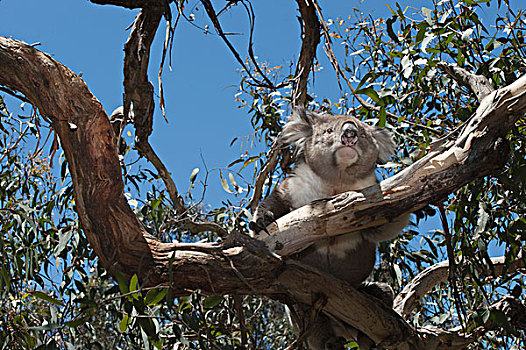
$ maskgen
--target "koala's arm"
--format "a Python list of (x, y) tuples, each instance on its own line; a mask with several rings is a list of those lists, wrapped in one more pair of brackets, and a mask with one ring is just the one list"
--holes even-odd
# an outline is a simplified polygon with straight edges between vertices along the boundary
[(364, 239), (372, 242), (377, 243), (395, 238), (407, 225), (409, 221), (410, 214), (405, 214), (396, 218), (390, 222), (381, 226), (368, 229), (364, 230), (362, 234)]
[(287, 178), (281, 184), (276, 187), (269, 197), (268, 197), (259, 204), (254, 214), (254, 218), (250, 225), (251, 230), (257, 235), (262, 231), (265, 231), (267, 226), (276, 220), (292, 211), (290, 196), (287, 190)]

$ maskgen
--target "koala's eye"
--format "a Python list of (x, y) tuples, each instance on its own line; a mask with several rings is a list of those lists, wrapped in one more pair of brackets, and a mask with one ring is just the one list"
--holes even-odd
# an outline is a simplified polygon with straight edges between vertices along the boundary
[(333, 128), (328, 128), (328, 130), (327, 128), (325, 132), (330, 134), (333, 133), (334, 129), (333, 131)]

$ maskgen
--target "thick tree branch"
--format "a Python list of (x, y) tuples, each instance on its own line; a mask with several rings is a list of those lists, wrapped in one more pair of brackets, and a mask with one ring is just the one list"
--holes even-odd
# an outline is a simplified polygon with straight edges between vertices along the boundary
[[(223, 243), (189, 244), (160, 242), (148, 234), (129, 206), (123, 194), (123, 180), (109, 120), (102, 107), (79, 77), (49, 56), (21, 42), (0, 37), (0, 84), (23, 94), (49, 119), (60, 140), (68, 161), (74, 189), (76, 207), (83, 230), (102, 264), (114, 275), (119, 271), (126, 279), (137, 273), (144, 285), (169, 285), (172, 280), (173, 295), (183, 295), (198, 288), (205, 294), (258, 294), (312, 304), (314, 295), (321, 293), (328, 299), (323, 311), (364, 332), (376, 342), (390, 348), (405, 349), (449, 349), (470, 339), (454, 333), (412, 329), (399, 315), (332, 277), (324, 275), (309, 267), (271, 254), (262, 242), (233, 232)], [(502, 138), (526, 109), (526, 78), (521, 78), (509, 87), (498, 90), (487, 97), (458, 140), (442, 146), (397, 175), (361, 193), (348, 193), (303, 207), (277, 222), (282, 231), (275, 237), (288, 239), (275, 242), (269, 246), (281, 253), (301, 250), (295, 240), (302, 240), (295, 225), (305, 234), (311, 229), (315, 236), (307, 235), (306, 244), (314, 241), (317, 235), (334, 235), (377, 225), (443, 197), (471, 179), (487, 174), (505, 162), (508, 148)]]

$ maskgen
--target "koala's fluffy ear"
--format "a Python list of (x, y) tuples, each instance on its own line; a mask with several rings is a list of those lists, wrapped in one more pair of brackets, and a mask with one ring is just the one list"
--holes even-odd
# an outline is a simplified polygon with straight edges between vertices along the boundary
[(387, 162), (390, 156), (394, 155), (395, 144), (392, 136), (390, 132), (385, 128), (373, 127), (373, 137), (377, 144), (379, 152), (378, 157), (377, 163), (382, 164)]
[(296, 155), (299, 155), (303, 153), (305, 146), (306, 139), (312, 136), (313, 132), (313, 126), (318, 115), (310, 112), (306, 112), (304, 108), (294, 108), (280, 135), (279, 141), (286, 146), (290, 145), (294, 147)]

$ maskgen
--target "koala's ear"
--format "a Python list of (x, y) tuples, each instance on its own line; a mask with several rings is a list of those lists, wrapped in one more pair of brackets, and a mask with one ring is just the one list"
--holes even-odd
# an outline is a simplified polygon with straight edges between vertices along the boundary
[(394, 155), (395, 144), (393, 140), (392, 134), (385, 128), (373, 127), (373, 137), (377, 144), (379, 153), (377, 163), (382, 164), (387, 162), (390, 156)]
[(313, 135), (313, 126), (315, 123), (317, 117), (316, 113), (306, 112), (304, 108), (295, 108), (289, 117), (280, 135), (279, 141), (286, 146), (290, 145), (294, 147), (296, 154), (301, 154), (304, 149), (306, 140)]

